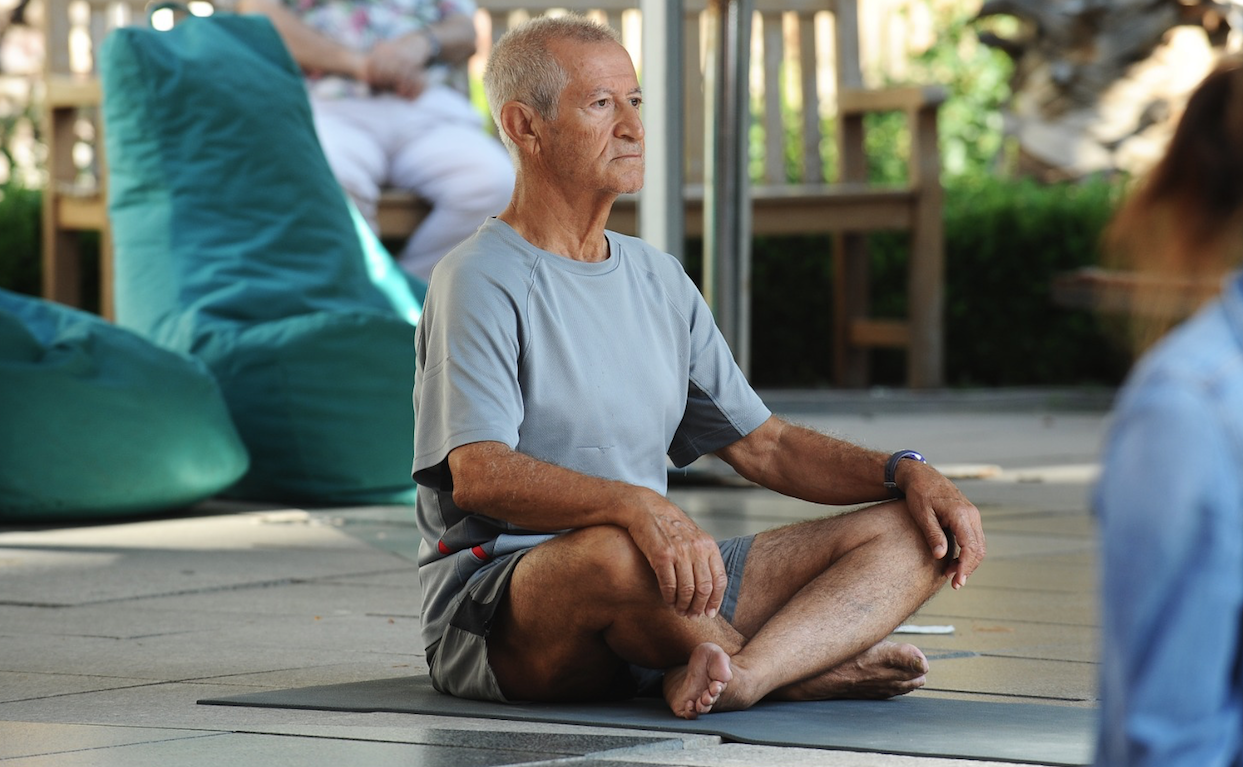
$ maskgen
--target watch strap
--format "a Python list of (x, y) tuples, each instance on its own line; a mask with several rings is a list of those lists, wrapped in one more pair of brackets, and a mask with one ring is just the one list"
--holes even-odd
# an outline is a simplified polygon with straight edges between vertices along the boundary
[(899, 450), (891, 455), (886, 463), (884, 471), (884, 486), (895, 499), (905, 498), (905, 494), (897, 485), (895, 479), (898, 463), (904, 459), (916, 460), (921, 463), (926, 463), (924, 456), (915, 450)]

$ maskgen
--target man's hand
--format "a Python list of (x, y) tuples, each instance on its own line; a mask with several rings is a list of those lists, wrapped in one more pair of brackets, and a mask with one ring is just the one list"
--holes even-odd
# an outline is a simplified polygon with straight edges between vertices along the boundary
[(716, 616), (724, 597), (728, 580), (718, 546), (714, 539), (697, 526), (683, 511), (659, 494), (645, 495), (645, 506), (633, 516), (626, 528), (637, 546), (646, 556), (656, 575), (660, 590), (666, 602), (684, 617)]
[(427, 34), (420, 31), (377, 43), (372, 49), (366, 60), (366, 81), (376, 89), (392, 91), (407, 99), (417, 98), (425, 89), (427, 68), (433, 53), (433, 47)]
[(985, 556), (985, 538), (978, 509), (965, 497), (953, 483), (933, 468), (921, 462), (905, 460), (899, 462), (895, 479), (900, 488), (905, 492), (908, 511), (923, 533), (934, 556), (938, 559), (955, 553), (948, 550), (951, 543), (944, 531), (950, 532), (959, 551), (945, 571), (954, 589), (960, 589)]
[(662, 494), (647, 488), (586, 475), (527, 456), (497, 442), (477, 442), (451, 450), (447, 459), (454, 482), (453, 497), (457, 507), (505, 520), (527, 529), (551, 532), (597, 525), (610, 525), (626, 530), (654, 570), (662, 596), (680, 615), (715, 617), (723, 600), (728, 580), (717, 543)]

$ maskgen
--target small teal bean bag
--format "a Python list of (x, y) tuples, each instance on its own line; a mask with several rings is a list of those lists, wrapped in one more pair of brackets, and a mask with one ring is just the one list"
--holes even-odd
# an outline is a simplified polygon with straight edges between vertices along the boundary
[(0, 290), (0, 459), (0, 521), (26, 521), (125, 516), (177, 508), (210, 497), (237, 481), (248, 468), (247, 452), (232, 423), (218, 384), (200, 360), (159, 347), (134, 333), (111, 325), (96, 316), (49, 302)]
[(250, 471), (228, 494), (255, 499), (333, 503), (411, 503), (415, 487), (411, 479), (415, 324), (421, 307), (416, 286), (394, 264), (348, 204), (319, 147), (301, 75), (266, 17), (225, 15), (187, 19), (166, 33), (139, 27), (118, 28), (105, 40), (100, 57), (106, 146), (110, 173), (109, 206), (115, 251), (116, 320), (163, 346), (200, 357), (216, 376), (251, 459)]

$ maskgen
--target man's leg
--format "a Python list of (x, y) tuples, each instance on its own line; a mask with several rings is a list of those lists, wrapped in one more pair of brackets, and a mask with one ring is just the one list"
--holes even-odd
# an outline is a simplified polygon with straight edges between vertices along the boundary
[(938, 589), (942, 571), (901, 505), (888, 504), (847, 515), (808, 522), (758, 536), (749, 556), (734, 626), (719, 618), (682, 618), (662, 600), (650, 567), (624, 530), (608, 527), (579, 530), (537, 547), (520, 562), (489, 643), (490, 661), (503, 691), (516, 699), (598, 698), (623, 694), (625, 663), (669, 669), (665, 694), (676, 714), (690, 716), (710, 710), (724, 690), (718, 708), (744, 708), (768, 695), (792, 698), (829, 697), (848, 693), (867, 676), (917, 678), (923, 674), (911, 652), (877, 649), (879, 641)]
[(684, 665), (694, 648), (703, 642), (717, 642), (737, 652), (744, 638), (721, 618), (683, 618), (662, 599), (653, 570), (624, 529), (608, 526), (579, 529), (535, 547), (519, 562), (488, 639), (489, 662), (506, 697), (515, 700), (567, 700), (621, 697), (631, 694), (628, 664), (661, 669)]
[[(927, 663), (916, 647), (881, 641), (943, 585), (945, 562), (937, 562), (901, 504), (889, 503), (844, 515), (800, 523), (757, 535), (747, 562), (733, 625), (747, 638), (744, 647), (730, 655), (731, 681), (715, 708), (722, 710), (745, 708), (763, 698), (818, 699), (837, 697), (889, 697), (921, 687)], [(666, 697), (676, 712), (680, 706), (703, 713), (712, 674), (700, 671), (692, 661), (686, 671), (675, 669), (666, 679)], [(700, 653), (700, 662), (720, 663), (713, 653)]]

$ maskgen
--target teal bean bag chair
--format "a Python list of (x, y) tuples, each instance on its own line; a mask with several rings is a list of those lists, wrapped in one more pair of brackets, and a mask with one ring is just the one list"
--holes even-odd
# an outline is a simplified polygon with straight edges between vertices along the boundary
[(95, 316), (49, 302), (0, 290), (0, 409), (3, 413), (0, 435), (0, 521), (37, 521), (132, 515), (182, 507), (216, 494), (239, 479), (249, 466), (246, 450), (235, 430), (217, 382), (200, 360), (159, 347), (134, 333), (114, 326)]
[(226, 15), (187, 19), (166, 33), (137, 27), (118, 28), (105, 40), (100, 56), (106, 147), (109, 165), (109, 206), (115, 250), (116, 320), (164, 346), (200, 357), (216, 376), (251, 459), (250, 471), (228, 494), (255, 499), (333, 503), (404, 503), (413, 501), (412, 459), (414, 340), (420, 305), (419, 289), (394, 264), (347, 202), (318, 145), (301, 75), (270, 22), (265, 17)]

